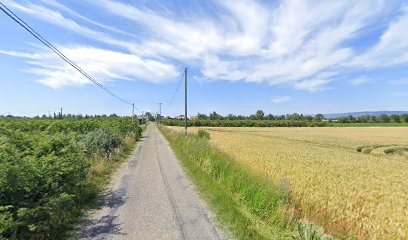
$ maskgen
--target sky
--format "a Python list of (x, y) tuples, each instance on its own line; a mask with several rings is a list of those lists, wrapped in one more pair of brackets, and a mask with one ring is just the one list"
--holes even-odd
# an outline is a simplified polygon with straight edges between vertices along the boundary
[[(9, 8), (90, 75), (120, 97), (136, 105), (136, 115), (144, 111), (158, 112), (161, 102), (163, 115), (176, 116), (184, 113), (184, 85), (180, 87), (171, 105), (169, 105), (184, 71), (188, 67), (188, 90), (189, 116), (214, 111), (225, 115), (230, 113), (248, 115), (259, 109), (276, 115), (296, 112), (306, 114), (390, 110), (408, 110), (408, 1), (388, 0), (346, 0), (340, 1), (322, 0), (221, 0), (91, 0), (73, 1), (51, 0), (0, 0)], [(80, 74), (0, 11), (0, 42), (0, 114), (8, 114), (32, 116), (57, 112), (62, 107), (64, 113), (81, 114), (131, 114), (131, 106), (115, 99)]]

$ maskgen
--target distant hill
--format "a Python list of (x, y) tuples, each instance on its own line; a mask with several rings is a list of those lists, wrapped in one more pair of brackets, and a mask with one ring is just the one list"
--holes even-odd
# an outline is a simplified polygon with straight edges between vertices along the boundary
[(367, 111), (365, 112), (354, 112), (338, 113), (324, 114), (325, 118), (330, 119), (342, 117), (347, 117), (351, 115), (354, 117), (359, 117), (364, 115), (377, 116), (377, 117), (383, 114), (389, 115), (396, 114), (400, 115), (403, 114), (408, 114), (408, 111)]

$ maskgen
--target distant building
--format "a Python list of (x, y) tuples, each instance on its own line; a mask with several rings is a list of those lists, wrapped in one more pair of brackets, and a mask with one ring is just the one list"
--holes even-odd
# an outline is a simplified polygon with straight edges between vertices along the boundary
[(176, 118), (179, 120), (184, 120), (185, 118), (185, 116), (184, 115), (180, 115)]
[(194, 116), (189, 119), (193, 120), (198, 120), (198, 117), (196, 116)]

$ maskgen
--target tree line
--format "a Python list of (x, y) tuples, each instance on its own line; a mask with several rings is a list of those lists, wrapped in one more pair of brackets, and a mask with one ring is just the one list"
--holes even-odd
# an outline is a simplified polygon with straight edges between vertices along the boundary
[[(214, 111), (208, 115), (199, 113), (196, 118), (192, 118), (188, 123), (189, 126), (197, 126), (220, 127), (319, 127), (328, 126), (328, 122), (322, 121), (324, 117), (321, 113), (314, 116), (307, 116), (297, 113), (277, 116), (270, 114), (265, 114), (262, 110), (258, 110), (253, 114), (247, 116), (228, 114), (227, 116), (223, 116)], [(183, 120), (167, 118), (162, 120), (162, 124), (170, 126), (183, 126), (184, 124)]]
[(342, 123), (408, 123), (408, 114), (400, 114), (402, 115), (395, 114), (389, 115), (385, 114), (378, 116), (362, 115), (364, 116), (354, 117), (351, 115), (347, 117), (341, 117), (336, 119), (337, 122)]
[(300, 114), (296, 113), (283, 115), (277, 115), (267, 114), (267, 115), (261, 110), (257, 110), (255, 113), (248, 116), (229, 114), (225, 116), (223, 116), (214, 111), (209, 114), (209, 115), (198, 113), (197, 118), (197, 119), (202, 120), (281, 120), (302, 121), (322, 121), (324, 118), (323, 114), (317, 114), (314, 116)]

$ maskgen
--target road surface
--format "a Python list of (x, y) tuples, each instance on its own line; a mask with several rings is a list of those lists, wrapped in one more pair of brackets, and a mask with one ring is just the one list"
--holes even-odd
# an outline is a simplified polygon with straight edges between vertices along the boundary
[(132, 159), (118, 171), (103, 198), (101, 206), (87, 217), (82, 226), (78, 238), (83, 239), (226, 239), (225, 234), (216, 227), (211, 214), (203, 201), (202, 201), (184, 172), (169, 145), (156, 126), (150, 124)]

